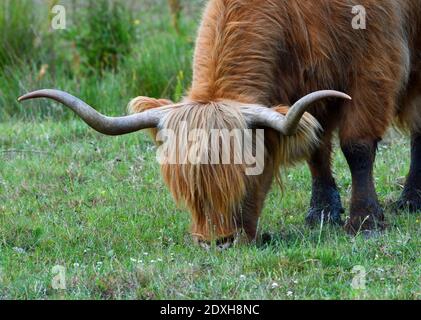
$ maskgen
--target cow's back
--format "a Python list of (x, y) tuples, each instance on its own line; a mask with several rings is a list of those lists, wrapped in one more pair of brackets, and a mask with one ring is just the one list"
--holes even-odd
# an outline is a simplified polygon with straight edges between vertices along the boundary
[[(412, 26), (419, 24), (409, 20), (418, 17), (421, 1), (415, 0), (318, 0), (265, 0), (213, 0), (208, 3), (199, 33), (196, 49), (193, 86), (191, 92), (191, 97), (198, 100), (233, 99), (237, 97), (246, 102), (273, 103), (289, 104), (306, 93), (323, 88), (346, 90), (354, 83), (368, 65), (372, 66), (373, 81), (383, 81), (382, 75), (387, 74), (386, 80), (404, 82), (409, 67), (409, 60), (412, 56), (409, 47), (412, 42), (419, 41)], [(367, 29), (354, 28), (352, 23), (355, 17), (352, 9), (357, 6), (363, 6), (367, 13)]]

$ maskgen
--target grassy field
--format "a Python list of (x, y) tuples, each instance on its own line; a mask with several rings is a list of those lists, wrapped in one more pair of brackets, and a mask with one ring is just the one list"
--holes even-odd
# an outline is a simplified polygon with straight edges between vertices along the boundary
[[(209, 253), (193, 245), (189, 233), (189, 214), (176, 207), (160, 178), (153, 145), (145, 134), (114, 138), (100, 136), (79, 122), (71, 121), (60, 123), (47, 121), (40, 123), (5, 123), (0, 125), (0, 143), (0, 265), (1, 271), (0, 298), (73, 299), (133, 299), (194, 299), (198, 298), (229, 299), (346, 299), (385, 298), (420, 299), (421, 256), (420, 217), (403, 213), (399, 217), (388, 212), (389, 229), (383, 234), (371, 239), (348, 237), (342, 229), (326, 227), (308, 231), (303, 222), (309, 200), (310, 180), (308, 171), (304, 166), (289, 170), (285, 173), (286, 192), (282, 195), (276, 187), (268, 199), (259, 231), (273, 233), (274, 240), (269, 244), (241, 245), (225, 252), (213, 251)], [(376, 169), (377, 184), (381, 200), (386, 206), (399, 195), (402, 180), (408, 167), (407, 158), (408, 142), (401, 139), (380, 148)], [(349, 200), (350, 176), (342, 156), (338, 154), (335, 161), (336, 173), (345, 203)], [(358, 290), (352, 288), (353, 270), (357, 265), (366, 268), (366, 289)], [(54, 290), (52, 286), (55, 265), (65, 266), (66, 290)]]
[[(161, 179), (155, 157), (155, 147), (145, 133), (115, 138), (104, 137), (92, 131), (57, 104), (45, 101), (18, 104), (15, 97), (30, 90), (46, 87), (54, 87), (75, 93), (106, 114), (122, 115), (129, 99), (138, 95), (179, 99), (190, 83), (192, 54), (202, 0), (182, 0), (183, 9), (177, 29), (172, 24), (172, 18), (164, 0), (119, 1), (130, 5), (131, 19), (112, 18), (124, 30), (135, 29), (125, 55), (117, 55), (118, 67), (98, 70), (91, 65), (85, 51), (78, 47), (79, 38), (91, 39), (99, 55), (110, 53), (100, 45), (120, 34), (101, 32), (97, 25), (87, 26), (86, 11), (77, 6), (87, 1), (73, 0), (68, 12), (69, 30), (53, 31), (48, 29), (48, 10), (55, 0), (5, 0), (0, 3), (0, 166), (0, 299), (162, 299), (241, 299), (245, 298), (260, 299), (421, 299), (420, 216), (401, 213), (398, 217), (387, 210), (389, 228), (385, 233), (369, 239), (348, 237), (342, 229), (323, 226), (310, 231), (303, 223), (310, 199), (310, 174), (304, 165), (284, 172), (285, 194), (275, 187), (267, 201), (259, 231), (273, 234), (273, 241), (267, 244), (241, 245), (224, 252), (213, 250), (209, 253), (193, 245), (189, 232), (190, 214), (176, 206)], [(400, 137), (381, 145), (376, 165), (376, 178), (380, 199), (387, 209), (398, 198), (409, 166), (409, 141)], [(345, 205), (349, 204), (351, 178), (343, 156), (338, 152), (335, 158), (335, 172)], [(365, 269), (365, 289), (356, 289), (351, 284), (359, 274), (352, 271)], [(56, 290), (57, 266), (64, 267), (66, 289)], [(96, 16), (105, 14), (106, 10), (90, 12)], [(31, 13), (31, 19), (19, 19)]]

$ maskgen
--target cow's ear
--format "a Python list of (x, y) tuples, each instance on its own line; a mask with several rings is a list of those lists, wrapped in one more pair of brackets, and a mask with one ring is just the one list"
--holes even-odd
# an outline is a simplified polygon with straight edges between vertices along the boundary
[(173, 102), (169, 100), (165, 99), (157, 99), (143, 96), (139, 96), (131, 100), (129, 104), (128, 105), (128, 112), (132, 114), (139, 113), (143, 112), (147, 110), (161, 107), (173, 104)]
[[(296, 134), (291, 136), (281, 135), (280, 140), (278, 159), (282, 165), (286, 166), (293, 165), (304, 160), (308, 160), (319, 144), (319, 139), (322, 129), (318, 121), (309, 113), (305, 113), (300, 122)], [(275, 111), (283, 115), (287, 114), (289, 110), (289, 107), (282, 105), (271, 108)]]
[(284, 105), (281, 105), (274, 107), (271, 109), (283, 115), (286, 115), (288, 113), (289, 107), (288, 107)]
[[(139, 96), (131, 100), (127, 108), (130, 114), (140, 113), (144, 112), (148, 110), (162, 107), (173, 104), (173, 102), (169, 100), (163, 99), (157, 99), (143, 96)], [(151, 137), (154, 140), (155, 144), (159, 145), (156, 139), (158, 132), (158, 128), (153, 128), (148, 130)]]

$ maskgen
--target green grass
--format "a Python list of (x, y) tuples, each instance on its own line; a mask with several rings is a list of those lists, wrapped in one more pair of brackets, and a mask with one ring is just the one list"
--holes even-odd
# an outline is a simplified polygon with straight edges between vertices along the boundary
[[(144, 133), (115, 138), (105, 137), (95, 133), (79, 121), (45, 122), (16, 122), (0, 124), (0, 298), (39, 299), (198, 299), (316, 299), (421, 299), (420, 216), (406, 213), (396, 216), (386, 211), (390, 226), (385, 233), (370, 239), (348, 237), (342, 229), (327, 227), (310, 230), (303, 223), (310, 195), (310, 176), (305, 165), (289, 170), (285, 175), (285, 195), (275, 187), (267, 201), (259, 231), (272, 233), (275, 240), (269, 245), (241, 245), (224, 252), (207, 252), (193, 245), (189, 233), (189, 214), (175, 206), (161, 179), (153, 145)], [(376, 166), (376, 178), (380, 199), (386, 207), (399, 196), (401, 183), (408, 169), (409, 149), (407, 140), (399, 138), (381, 146)], [(350, 191), (350, 175), (342, 155), (338, 153), (335, 158), (336, 174), (344, 202), (348, 206)], [(59, 264), (66, 268), (67, 290), (52, 289), (52, 268)], [(356, 290), (351, 287), (354, 266), (366, 267), (366, 290)]]

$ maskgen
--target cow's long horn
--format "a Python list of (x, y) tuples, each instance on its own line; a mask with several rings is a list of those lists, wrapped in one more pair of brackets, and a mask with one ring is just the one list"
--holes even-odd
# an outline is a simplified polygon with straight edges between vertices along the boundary
[(109, 117), (101, 114), (81, 100), (63, 91), (45, 89), (26, 94), (18, 99), (19, 102), (39, 98), (48, 98), (63, 104), (71, 109), (87, 123), (91, 127), (97, 131), (104, 134), (113, 136), (122, 135), (138, 131), (143, 129), (156, 128), (164, 115), (170, 109), (167, 107), (158, 108), (148, 110), (144, 112), (128, 116), (118, 117)]
[(285, 135), (294, 135), (298, 129), (299, 123), (302, 117), (312, 104), (322, 99), (331, 98), (339, 98), (343, 99), (352, 100), (350, 96), (344, 93), (338, 91), (330, 90), (325, 90), (323, 91), (317, 91), (305, 96), (294, 104), (289, 110), (287, 114), (285, 123), (283, 129)]
[(283, 115), (271, 109), (266, 107), (246, 106), (242, 108), (243, 115), (244, 115), (249, 123), (255, 126), (259, 126), (271, 128), (278, 131), (282, 134), (288, 136), (296, 134), (300, 121), (305, 113), (313, 103), (319, 100), (327, 98), (339, 98), (351, 100), (351, 97), (341, 92), (329, 90), (321, 91), (314, 92), (304, 97), (294, 104), (289, 110), (286, 116)]

